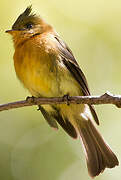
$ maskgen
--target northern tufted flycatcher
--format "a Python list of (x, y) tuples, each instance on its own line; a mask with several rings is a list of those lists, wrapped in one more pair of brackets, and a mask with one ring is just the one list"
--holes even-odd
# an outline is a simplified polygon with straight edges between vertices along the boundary
[[(74, 96), (87, 96), (91, 94), (88, 87), (87, 81), (76, 60), (72, 52), (69, 48), (56, 32), (51, 25), (47, 24), (42, 18), (32, 13), (32, 8), (30, 5), (17, 19), (13, 25), (11, 30), (7, 30), (6, 32), (12, 35), (14, 44), (15, 51), (14, 56), (14, 63), (15, 69), (17, 76), (24, 85), (30, 92), (34, 97), (61, 97), (65, 95)], [(98, 118), (94, 109), (93, 105), (79, 104), (72, 104), (68, 105), (64, 104), (57, 105), (43, 105), (39, 106), (39, 108), (45, 119), (46, 119), (50, 126), (57, 129), (59, 124), (71, 137), (76, 138), (79, 136), (81, 138), (86, 158), (88, 170), (91, 177), (94, 177), (100, 174), (106, 168), (112, 168), (119, 164), (116, 156), (105, 142), (92, 121), (92, 117), (98, 125), (99, 123)]]

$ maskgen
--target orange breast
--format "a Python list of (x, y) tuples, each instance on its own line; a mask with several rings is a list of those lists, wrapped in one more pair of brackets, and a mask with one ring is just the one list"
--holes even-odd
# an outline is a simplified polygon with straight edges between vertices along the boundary
[(58, 89), (58, 87), (56, 75), (56, 63), (53, 54), (48, 53), (46, 48), (45, 50), (45, 48), (44, 44), (41, 44), (41, 46), (39, 46), (31, 41), (28, 41), (23, 45), (17, 48), (16, 49), (14, 56), (14, 64), (17, 76), (23, 83), (25, 87), (29, 89), (29, 90), (33, 96), (45, 96), (50, 97), (48, 96), (53, 96), (53, 94), (57, 93)]

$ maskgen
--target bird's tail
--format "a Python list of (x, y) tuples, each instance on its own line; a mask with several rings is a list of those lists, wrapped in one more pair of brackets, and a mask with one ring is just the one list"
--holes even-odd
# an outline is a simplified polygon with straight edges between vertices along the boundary
[(83, 126), (81, 125), (78, 129), (80, 136), (82, 140), (83, 146), (84, 144), (84, 148), (86, 155), (87, 165), (89, 173), (91, 177), (94, 177), (100, 174), (106, 167), (108, 168), (112, 168), (119, 164), (118, 160), (116, 156), (112, 151), (108, 145), (107, 145), (102, 137), (95, 127), (91, 120), (84, 120), (83, 125)]

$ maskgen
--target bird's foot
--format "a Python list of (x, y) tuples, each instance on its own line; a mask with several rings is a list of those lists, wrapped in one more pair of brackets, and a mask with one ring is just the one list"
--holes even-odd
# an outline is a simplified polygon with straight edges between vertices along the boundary
[(31, 96), (27, 96), (26, 99), (26, 101), (30, 103), (34, 103), (35, 101), (35, 97), (33, 96), (29, 97)]
[(67, 94), (63, 96), (63, 98), (67, 103), (67, 105), (70, 105), (69, 99), (70, 101), (69, 94)]

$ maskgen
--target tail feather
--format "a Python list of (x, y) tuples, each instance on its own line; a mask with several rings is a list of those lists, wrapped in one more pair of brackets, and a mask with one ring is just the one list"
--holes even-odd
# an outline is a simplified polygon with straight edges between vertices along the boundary
[(107, 145), (102, 137), (95, 127), (91, 121), (91, 120), (86, 121), (85, 119), (84, 122), (84, 126), (82, 127), (80, 126), (79, 132), (83, 143), (86, 155), (87, 165), (89, 173), (91, 177), (94, 177), (100, 174), (106, 167), (108, 168), (112, 168), (119, 164), (118, 160), (116, 156), (112, 151), (108, 145)]

